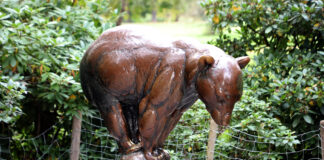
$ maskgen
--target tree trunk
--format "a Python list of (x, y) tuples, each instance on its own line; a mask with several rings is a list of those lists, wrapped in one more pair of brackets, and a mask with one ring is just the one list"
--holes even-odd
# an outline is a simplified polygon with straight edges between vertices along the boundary
[(157, 1), (156, 0), (152, 0), (152, 20), (150, 21), (155, 22), (157, 21), (156, 17), (157, 13), (157, 6), (158, 8)]
[(180, 16), (179, 14), (176, 14), (175, 22), (179, 22)]
[(128, 1), (127, 3), (127, 7), (128, 19), (127, 21), (130, 22), (132, 22), (132, 18), (131, 5)]
[[(121, 8), (120, 13), (121, 13), (125, 12), (126, 2), (126, 0), (121, 0)], [(120, 16), (117, 21), (116, 23), (116, 27), (117, 26), (121, 25), (123, 20), (123, 16)]]
[(152, 10), (152, 20), (150, 21), (154, 22), (158, 21), (156, 19), (156, 11), (154, 10)]

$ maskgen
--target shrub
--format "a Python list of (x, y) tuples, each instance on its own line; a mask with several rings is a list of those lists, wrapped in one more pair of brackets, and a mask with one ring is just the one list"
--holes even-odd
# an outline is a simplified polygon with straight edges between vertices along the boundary
[[(263, 48), (267, 48), (271, 49), (271, 55), (277, 55), (283, 53), (291, 53), (296, 50), (311, 51), (309, 52), (315, 53), (318, 51), (323, 50), (324, 41), (323, 34), (323, 13), (322, 9), (324, 4), (321, 0), (303, 1), (291, 1), (293, 0), (284, 1), (280, 0), (272, 1), (263, 0), (259, 1), (255, 0), (243, 1), (234, 0), (234, 1), (227, 0), (223, 1), (217, 0), (206, 0), (202, 5), (206, 8), (206, 12), (213, 23), (214, 28), (219, 31), (219, 35), (213, 43), (216, 44), (224, 49), (231, 55), (243, 55), (250, 51), (257, 53), (262, 52)], [(229, 33), (235, 28), (239, 36), (234, 39)]]
[(185, 112), (176, 126), (172, 131), (168, 137), (165, 143), (165, 147), (164, 148), (168, 150), (172, 158), (176, 160), (189, 159), (206, 159), (206, 152), (208, 137), (209, 126), (209, 122), (210, 116), (203, 103), (199, 100), (191, 107)]
[[(323, 79), (324, 43), (323, 2), (319, 0), (305, 1), (280, 0), (272, 1), (263, 0), (259, 1), (253, 0), (246, 1), (214, 0), (207, 0), (202, 3), (218, 35), (211, 43), (223, 49), (230, 54), (234, 56), (240, 56), (248, 54), (254, 58), (246, 72), (248, 78), (245, 82), (246, 86), (253, 91), (253, 96), (262, 101), (269, 103), (270, 110), (266, 112), (277, 119), (286, 126), (297, 133), (303, 133), (312, 130), (318, 129), (318, 123), (322, 118), (324, 114), (324, 101), (323, 92), (324, 86)], [(296, 145), (294, 149), (310, 148), (317, 145), (315, 139), (307, 142), (303, 145)], [(305, 158), (309, 158), (317, 154), (317, 151), (312, 151), (304, 154)]]
[[(272, 159), (284, 159), (283, 155), (274, 153), (273, 152), (281, 153), (284, 151), (295, 151), (294, 146), (301, 143), (290, 129), (285, 126), (277, 119), (268, 113), (271, 109), (268, 103), (258, 99), (253, 96), (253, 91), (247, 88), (245, 88), (242, 98), (235, 106), (232, 116), (232, 120), (230, 126), (221, 134), (220, 134), (215, 143), (215, 155), (221, 159), (226, 159), (226, 157), (248, 159), (250, 158), (255, 159)], [(170, 153), (173, 159), (204, 159), (206, 155), (208, 136), (210, 115), (205, 108), (205, 106), (201, 101), (197, 101), (189, 110), (185, 112), (177, 126), (171, 133), (166, 141), (165, 146)], [(239, 151), (243, 149), (258, 151), (259, 152)], [(272, 154), (259, 153), (264, 151), (265, 153), (272, 152)], [(249, 134), (254, 135), (254, 136), (247, 135)]]
[[(88, 45), (104, 30), (112, 26), (111, 22), (116, 16), (108, 6), (110, 4), (102, 1), (90, 2), (82, 1), (82, 7), (78, 6), (73, 6), (68, 2), (61, 1), (55, 2), (36, 0), (30, 1), (3, 1), (0, 5), (0, 66), (1, 64), (0, 78), (1, 114), (5, 113), (7, 116), (0, 116), (1, 128), (2, 134), (6, 133), (6, 136), (10, 136), (13, 143), (8, 150), (12, 151), (10, 157), (14, 159), (31, 159), (34, 157), (49, 157), (49, 154), (56, 157), (58, 152), (65, 152), (69, 147), (70, 140), (68, 135), (71, 129), (71, 121), (72, 117), (79, 109), (85, 114), (90, 114), (92, 113), (83, 94), (79, 81), (79, 63)], [(44, 136), (45, 142), (42, 140), (23, 141), (23, 139), (34, 137), (50, 128), (54, 123), (56, 126)], [(7, 125), (11, 119), (15, 119), (16, 122), (14, 126)], [(62, 146), (52, 147), (48, 145), (55, 141), (60, 142), (54, 144)], [(106, 20), (102, 18), (101, 13), (105, 13)], [(53, 149), (49, 152), (49, 148)]]
[[(223, 156), (247, 159), (284, 159), (283, 155), (278, 153), (295, 151), (294, 146), (300, 143), (293, 131), (288, 128), (276, 118), (274, 118), (271, 112), (272, 107), (267, 103), (265, 101), (259, 100), (253, 95), (254, 91), (246, 88), (240, 101), (235, 106), (232, 117), (231, 126), (233, 126), (223, 132), (216, 141), (216, 152), (224, 154)], [(257, 152), (250, 152), (255, 151)], [(270, 153), (272, 154), (265, 154)]]
[(0, 122), (9, 124), (13, 125), (18, 118), (22, 115), (20, 100), (24, 99), (26, 93), (26, 86), (24, 82), (18, 81), (22, 78), (18, 76), (17, 75), (10, 78), (6, 76), (1, 75), (0, 78), (0, 99), (1, 97), (0, 106)]

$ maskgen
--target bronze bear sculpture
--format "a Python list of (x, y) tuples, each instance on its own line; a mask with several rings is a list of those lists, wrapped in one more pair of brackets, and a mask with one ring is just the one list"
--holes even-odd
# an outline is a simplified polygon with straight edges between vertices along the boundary
[[(116, 139), (123, 154), (129, 154), (141, 150), (146, 160), (170, 159), (168, 153), (162, 149), (165, 140), (182, 115), (198, 98), (203, 101), (215, 122), (220, 125), (228, 125), (235, 102), (239, 100), (242, 94), (242, 70), (250, 61), (249, 57), (234, 58), (226, 54), (220, 49), (214, 46), (203, 44), (190, 40), (176, 40), (165, 38), (143, 27), (131, 26), (119, 26), (105, 31), (87, 50), (80, 64), (80, 75), (82, 88), (90, 103), (98, 108), (111, 135)], [(131, 159), (142, 159), (134, 155)]]

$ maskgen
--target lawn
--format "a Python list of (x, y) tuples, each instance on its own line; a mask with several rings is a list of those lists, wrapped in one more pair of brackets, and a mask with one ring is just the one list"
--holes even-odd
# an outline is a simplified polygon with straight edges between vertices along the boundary
[[(149, 27), (153, 28), (158, 31), (163, 35), (167, 35), (175, 37), (186, 37), (193, 38), (201, 42), (202, 43), (208, 43), (206, 42), (212, 40), (214, 35), (210, 32), (210, 26), (208, 22), (200, 21), (194, 21), (192, 22), (160, 22), (152, 23), (154, 22), (144, 23), (135, 23), (136, 26), (137, 25), (149, 26)], [(124, 25), (135, 24), (133, 23), (126, 23), (122, 25)]]

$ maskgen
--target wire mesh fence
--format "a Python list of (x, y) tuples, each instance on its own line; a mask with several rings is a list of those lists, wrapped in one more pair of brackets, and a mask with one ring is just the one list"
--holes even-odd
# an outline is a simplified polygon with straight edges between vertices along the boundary
[[(272, 154), (281, 159), (302, 159), (321, 160), (321, 144), (320, 129), (310, 131), (300, 134), (292, 136), (299, 141), (302, 148), (297, 150), (289, 150), (288, 148), (280, 151), (272, 151), (275, 147), (272, 137), (265, 137), (258, 135), (254, 135), (238, 129), (232, 126), (222, 126), (222, 131), (216, 130), (212, 131), (216, 133), (231, 139), (231, 141), (227, 141), (221, 138), (217, 138), (215, 144), (214, 159), (233, 159), (237, 160), (248, 159), (270, 159)], [(10, 137), (0, 136), (0, 160), (5, 159), (17, 159), (10, 156), (14, 155), (20, 155), (18, 159), (69, 159), (69, 145), (71, 138), (71, 133), (62, 131), (60, 125), (62, 124), (58, 122), (37, 136), (30, 138), (21, 139), (20, 137)], [(206, 159), (210, 116), (204, 115), (194, 119), (185, 116), (181, 119), (176, 127), (171, 133), (165, 143), (164, 147), (170, 154), (172, 159), (191, 160)], [(83, 116), (82, 122), (80, 152), (80, 158), (85, 160), (90, 159), (120, 159), (121, 155), (118, 152), (118, 145), (109, 134), (103, 123), (98, 112), (97, 116)], [(302, 145), (309, 141), (315, 141), (313, 146)], [(276, 137), (283, 142), (290, 139), (286, 137)], [(66, 138), (58, 139), (58, 134)], [(267, 150), (262, 149), (262, 146), (267, 146)], [(207, 122), (205, 123), (197, 123), (199, 122)]]

